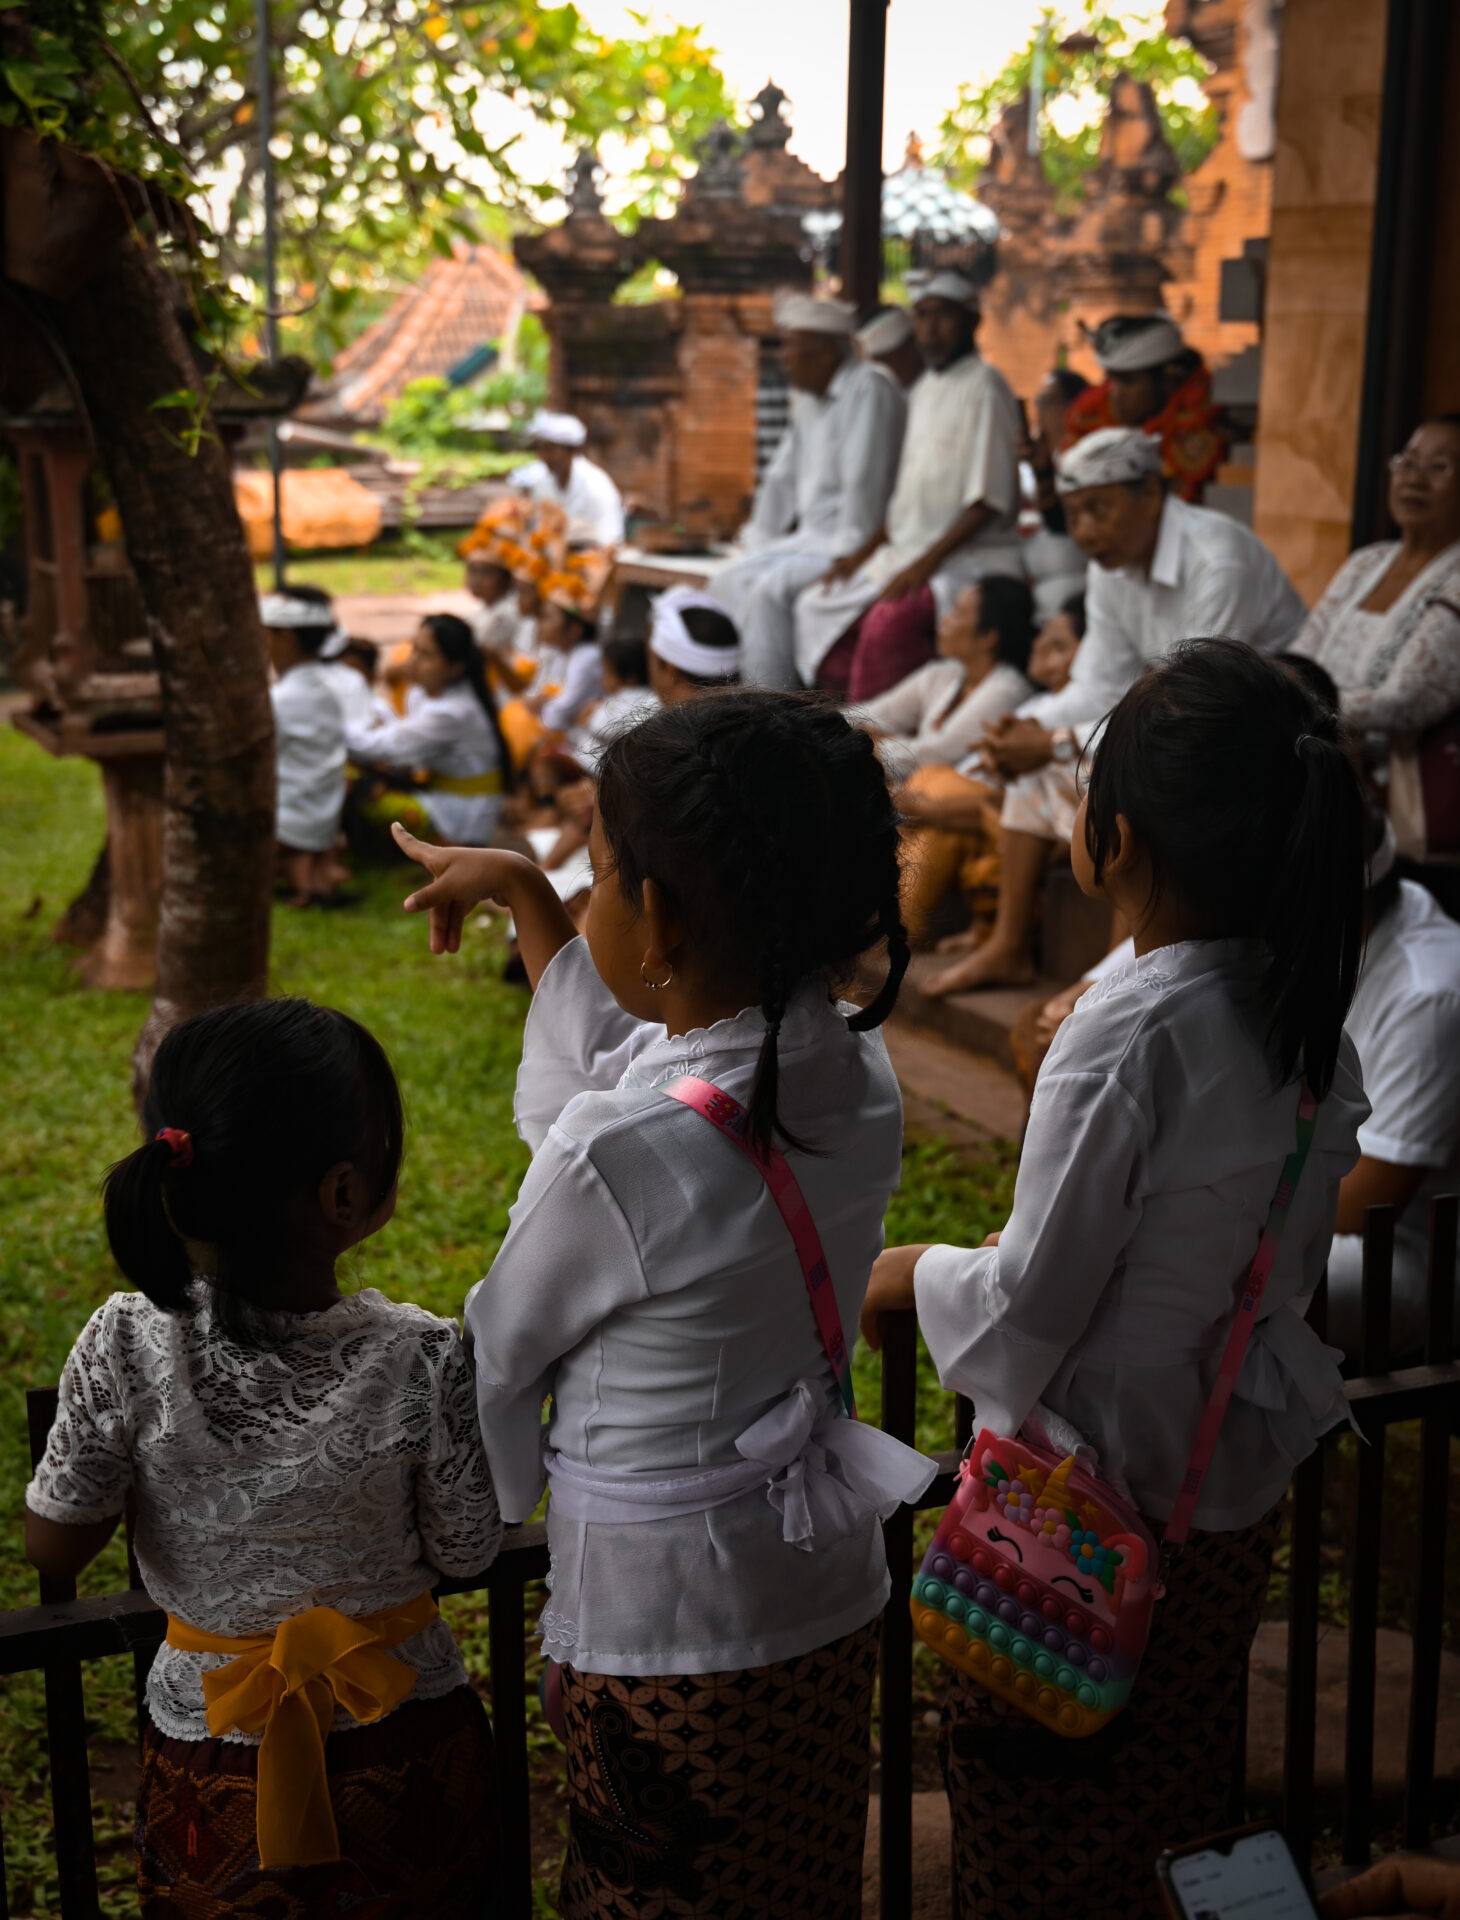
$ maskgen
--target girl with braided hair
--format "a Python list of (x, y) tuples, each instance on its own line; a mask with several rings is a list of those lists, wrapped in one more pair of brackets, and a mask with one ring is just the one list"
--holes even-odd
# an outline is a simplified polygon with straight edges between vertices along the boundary
[[(570, 1786), (570, 1836), (559, 1911), (573, 1919), (658, 1913), (859, 1916), (869, 1764), (869, 1711), (880, 1615), (890, 1590), (878, 1517), (926, 1486), (933, 1463), (849, 1418), (843, 1327), (854, 1326), (900, 1165), (901, 1101), (880, 1033), (908, 960), (899, 914), (897, 820), (872, 742), (814, 696), (731, 689), (659, 710), (611, 741), (602, 757), (590, 848), (595, 882), (581, 939), (542, 872), (512, 854), (399, 843), (433, 875), (406, 906), (430, 912), (433, 951), (455, 951), (464, 913), (488, 896), (511, 908), (534, 997), (526, 1028), (515, 1113), (534, 1158), (497, 1261), (466, 1302), (483, 1435), (506, 1518), (528, 1519), (548, 1479), (552, 1593), (541, 1627), (559, 1686)], [(837, 998), (864, 960), (886, 948), (886, 977), (862, 1009)], [(802, 1193), (815, 1232), (787, 1228), (786, 1182)], [(541, 1406), (554, 1401), (544, 1455)]]

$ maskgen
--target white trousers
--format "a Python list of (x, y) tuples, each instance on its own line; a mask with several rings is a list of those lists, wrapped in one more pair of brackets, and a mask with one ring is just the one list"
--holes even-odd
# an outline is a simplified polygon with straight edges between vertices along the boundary
[(732, 561), (715, 575), (712, 590), (734, 620), (742, 639), (742, 679), (744, 683), (791, 690), (802, 685), (795, 661), (795, 605), (798, 595), (823, 575), (831, 563), (831, 554), (817, 549), (789, 549), (779, 544)]

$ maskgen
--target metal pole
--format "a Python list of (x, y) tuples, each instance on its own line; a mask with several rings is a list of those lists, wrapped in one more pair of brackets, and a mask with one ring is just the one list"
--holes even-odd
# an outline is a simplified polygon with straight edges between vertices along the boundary
[[(268, 362), (278, 361), (278, 340), (276, 274), (276, 230), (273, 164), (270, 146), (273, 120), (271, 54), (268, 0), (257, 0), (257, 30), (259, 43), (257, 120), (259, 132), (260, 170), (264, 244), (265, 339)], [(285, 580), (285, 558), (282, 525), (281, 481), (282, 455), (277, 422), (271, 418), (266, 431), (272, 482), (272, 561), (275, 590), (283, 589)]]
[(1038, 156), (1041, 150), (1041, 121), (1044, 97), (1044, 75), (1049, 33), (1049, 18), (1047, 14), (1042, 20), (1037, 33), (1032, 63), (1029, 94), (1030, 100), (1027, 136), (1027, 151), (1032, 156)]
[(850, 0), (846, 158), (841, 239), (841, 273), (843, 293), (863, 316), (879, 303), (882, 267), (881, 198), (887, 0)]

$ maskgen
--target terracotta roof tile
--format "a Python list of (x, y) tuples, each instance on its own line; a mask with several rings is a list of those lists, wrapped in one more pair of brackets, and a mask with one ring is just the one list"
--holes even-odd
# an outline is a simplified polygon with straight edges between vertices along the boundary
[(485, 341), (499, 338), (511, 327), (524, 304), (524, 282), (513, 262), (490, 246), (458, 243), (451, 258), (433, 261), (416, 284), (402, 293), (389, 309), (337, 357), (329, 390), (336, 409), (361, 421), (379, 417), (410, 381), (429, 376), (442, 376)]

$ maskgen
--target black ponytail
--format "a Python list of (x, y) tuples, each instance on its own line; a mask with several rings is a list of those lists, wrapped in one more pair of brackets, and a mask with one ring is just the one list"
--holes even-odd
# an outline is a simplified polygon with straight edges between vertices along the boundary
[[(297, 998), (226, 1007), (185, 1020), (166, 1035), (155, 1057), (143, 1107), (144, 1144), (108, 1170), (103, 1189), (107, 1237), (119, 1269), (161, 1309), (181, 1313), (193, 1304), (200, 1278), (211, 1279), (218, 1329), (244, 1345), (264, 1345), (287, 1331), (290, 1303), (278, 1291), (280, 1256), (287, 1250), (293, 1202), (340, 1162), (351, 1162), (365, 1174), (378, 1205), (396, 1183), (403, 1149), (403, 1117), (399, 1091), (387, 1057), (374, 1036), (345, 1014)], [(190, 1244), (209, 1271), (195, 1270)]]
[(632, 906), (641, 905), (644, 881), (652, 879), (682, 916), (693, 965), (711, 988), (759, 1007), (767, 1023), (748, 1102), (752, 1140), (764, 1154), (777, 1136), (809, 1151), (783, 1128), (778, 1116), (780, 1026), (797, 990), (814, 977), (832, 986), (849, 985), (863, 956), (886, 944), (889, 970), (873, 1001), (848, 1023), (859, 1032), (881, 1024), (895, 1002), (909, 956), (898, 903), (900, 835), (884, 771), (869, 737), (818, 696), (735, 688), (659, 710), (611, 742), (599, 765), (599, 813), (621, 889)]
[(421, 623), (430, 633), (443, 658), (450, 664), (464, 667), (466, 678), (491, 728), (497, 743), (504, 792), (510, 793), (515, 790), (516, 782), (514, 766), (501, 725), (495, 697), (487, 674), (485, 661), (468, 624), (458, 616), (447, 613), (425, 615)]
[(1362, 953), (1366, 827), (1361, 783), (1348, 756), (1343, 722), (1292, 675), (1243, 644), (1223, 640), (1189, 641), (1144, 674), (1115, 708), (1095, 753), (1089, 784), (1084, 840), (1098, 877), (1119, 843), (1118, 816), (1123, 816), (1151, 862), (1156, 895), (1170, 888), (1210, 937), (1254, 936), (1266, 955), (1259, 991), (1269, 1053), (1279, 1084), (1304, 1074), (1318, 1099), (1329, 1091)]

